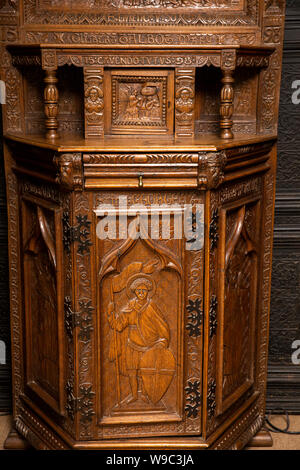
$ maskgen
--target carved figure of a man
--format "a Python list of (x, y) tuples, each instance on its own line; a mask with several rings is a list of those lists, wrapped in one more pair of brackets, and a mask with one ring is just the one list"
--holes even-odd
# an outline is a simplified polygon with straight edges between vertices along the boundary
[[(129, 377), (131, 390), (131, 394), (126, 403), (132, 403), (138, 399), (138, 379), (140, 367), (140, 360), (144, 353), (150, 349), (168, 348), (170, 335), (169, 327), (158, 308), (151, 299), (149, 294), (154, 288), (153, 282), (149, 276), (140, 274), (133, 278), (129, 283), (129, 288), (135, 297), (130, 301), (125, 309), (118, 314), (114, 313), (114, 304), (110, 303), (108, 309), (108, 320), (111, 327), (121, 334), (118, 337), (118, 350), (116, 353), (114, 341), (111, 342), (110, 353), (110, 359), (113, 360), (119, 359), (120, 373)], [(142, 392), (142, 398), (147, 401), (147, 397)]]

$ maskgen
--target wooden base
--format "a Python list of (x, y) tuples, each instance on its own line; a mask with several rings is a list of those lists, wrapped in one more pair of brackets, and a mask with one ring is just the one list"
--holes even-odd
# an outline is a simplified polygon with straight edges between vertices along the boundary
[(26, 450), (32, 447), (30, 445), (14, 428), (12, 428), (7, 437), (4, 443), (4, 449), (7, 450)]
[(272, 447), (273, 445), (273, 440), (271, 435), (269, 431), (262, 429), (254, 436), (248, 444), (247, 447)]

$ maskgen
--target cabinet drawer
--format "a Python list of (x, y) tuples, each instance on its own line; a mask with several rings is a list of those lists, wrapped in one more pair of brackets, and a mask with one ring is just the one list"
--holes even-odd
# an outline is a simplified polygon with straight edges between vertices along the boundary
[(181, 187), (186, 188), (197, 188), (198, 160), (198, 153), (160, 154), (84, 154), (83, 159), (84, 176), (86, 188), (160, 188), (158, 187), (171, 188)]

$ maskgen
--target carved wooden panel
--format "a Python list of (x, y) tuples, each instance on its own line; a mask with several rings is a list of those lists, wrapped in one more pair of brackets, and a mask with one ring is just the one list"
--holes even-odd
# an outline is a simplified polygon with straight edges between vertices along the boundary
[[(171, 239), (163, 239), (160, 215), (155, 226), (151, 231), (144, 219), (129, 213), (128, 218), (124, 223), (124, 213), (116, 213), (118, 231), (113, 240), (97, 240), (97, 252), (98, 342), (96, 399), (97, 405), (97, 421), (103, 437), (118, 436), (150, 435), (154, 432), (160, 434), (199, 433), (201, 429), (200, 417), (201, 403), (201, 350), (200, 346), (202, 335), (203, 283), (203, 250), (186, 251), (186, 241), (173, 237), (179, 225), (174, 215), (170, 216)], [(152, 195), (140, 194), (140, 201), (158, 202), (163, 198), (168, 204), (186, 201), (186, 196), (182, 193), (172, 195), (152, 193)], [(119, 236), (126, 228), (132, 236), (137, 227), (142, 237), (137, 239)], [(98, 196), (96, 201), (118, 201), (115, 195), (109, 192), (107, 196)], [(105, 217), (97, 216), (96, 223), (99, 231), (101, 221), (105, 222)], [(201, 203), (201, 198), (195, 194), (190, 201)], [(144, 236), (149, 228), (150, 237)]]
[[(263, 179), (258, 175), (254, 175), (249, 178), (226, 183), (211, 194), (210, 224), (209, 228), (210, 250), (210, 261), (209, 265), (210, 285), (209, 297), (206, 301), (208, 332), (209, 336), (207, 350), (209, 360), (207, 366), (207, 388), (206, 395), (207, 431), (208, 435), (235, 413), (238, 408), (253, 396), (254, 387), (253, 383), (258, 382), (258, 372), (245, 357), (255, 357), (255, 350), (260, 337), (257, 327), (259, 303), (257, 294), (259, 286), (258, 278), (260, 254), (258, 252), (261, 240), (261, 205), (263, 186)], [(271, 232), (268, 226), (268, 238)], [(264, 313), (264, 329), (266, 320)]]
[(220, 324), (217, 365), (218, 374), (217, 391), (217, 412), (222, 413), (243, 395), (254, 382), (254, 357), (255, 323), (257, 304), (258, 251), (259, 241), (260, 203), (257, 199), (249, 200), (242, 205), (236, 203), (223, 208), (220, 215), (220, 230), (223, 235), (220, 241), (220, 247), (222, 254), (220, 265), (222, 273), (220, 283), (219, 310), (219, 320)]
[(90, 25), (100, 24), (104, 26), (126, 24), (137, 26), (142, 26), (146, 23), (150, 26), (170, 26), (174, 24), (186, 27), (190, 26), (191, 21), (196, 25), (206, 24), (215, 25), (232, 24), (242, 26), (257, 24), (258, 0), (222, 0), (211, 0), (208, 4), (199, 0), (92, 0), (82, 0), (78, 2), (70, 2), (66, 0), (62, 2), (29, 0), (23, 2), (25, 24), (43, 24), (46, 18), (49, 24), (68, 24), (72, 23), (83, 24), (87, 21)]
[(32, 196), (23, 196), (22, 203), (22, 232), (24, 279), (24, 302), (26, 337), (25, 345), (27, 362), (26, 373), (26, 380), (27, 386), (58, 412), (62, 412), (63, 386), (62, 379), (63, 375), (62, 338), (62, 298), (61, 294), (62, 286), (61, 231), (61, 212), (60, 208)]
[(116, 70), (106, 73), (106, 91), (107, 96), (111, 96), (111, 107), (107, 106), (107, 112), (105, 117), (107, 133), (124, 133), (128, 134), (136, 133), (169, 134), (173, 132), (174, 96), (174, 75), (173, 71), (147, 71)]
[(85, 138), (95, 138), (103, 136), (104, 130), (104, 100), (103, 87), (104, 71), (102, 67), (84, 67), (84, 88), (85, 102), (84, 106), (85, 114)]
[[(1, 47), (0, 52), (1, 76), (6, 82), (7, 99), (4, 120), (6, 136), (5, 158), (7, 166), (12, 337), (13, 341), (14, 408), (17, 430), (37, 448), (136, 448), (138, 440), (142, 448), (242, 448), (261, 426), (265, 412), (265, 393), (276, 149), (274, 145), (276, 133), (285, 0), (0, 0)], [(166, 213), (176, 205), (176, 214), (184, 214), (183, 204), (201, 204), (205, 210), (203, 246), (189, 249), (196, 235), (195, 211), (190, 214), (191, 239), (172, 237), (178, 229), (173, 213), (170, 218), (170, 236), (164, 236), (162, 215), (147, 236), (147, 222), (133, 211), (136, 203), (148, 208), (163, 205)], [(111, 238), (100, 237), (100, 223), (106, 219), (97, 210), (102, 203), (115, 210), (117, 231)], [(291, 276), (287, 266), (291, 258), (275, 256), (275, 270), (294, 282), (298, 274), (298, 260), (292, 262)], [(297, 186), (296, 157), (287, 151), (296, 171), (279, 164), (279, 174), (289, 175)], [(125, 217), (118, 196), (126, 197), (132, 211)], [(220, 115), (224, 138), (235, 136), (233, 141), (219, 141)], [(282, 297), (289, 287), (283, 282), (275, 287)], [(140, 232), (138, 239), (123, 233), (124, 228)], [(280, 320), (282, 326), (287, 319), (286, 310)], [(181, 140), (202, 133), (199, 139)], [(5, 50), (5, 44), (20, 43)], [(52, 141), (44, 140), (45, 130)], [(279, 348), (275, 340), (270, 348)]]

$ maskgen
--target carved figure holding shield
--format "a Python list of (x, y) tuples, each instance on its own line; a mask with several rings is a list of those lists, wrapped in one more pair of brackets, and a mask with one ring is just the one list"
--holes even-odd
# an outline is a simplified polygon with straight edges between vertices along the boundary
[[(116, 361), (117, 373), (128, 377), (131, 391), (131, 395), (124, 400), (127, 405), (137, 401), (139, 397), (139, 380), (141, 387), (141, 400), (157, 404), (166, 392), (172, 380), (175, 370), (175, 360), (172, 352), (168, 349), (170, 338), (170, 331), (167, 323), (159, 309), (152, 299), (155, 289), (155, 283), (153, 278), (141, 270), (127, 279), (127, 295), (131, 298), (126, 307), (117, 314), (114, 302), (109, 303), (107, 317), (111, 328), (117, 333), (110, 345), (110, 360)], [(142, 267), (142, 263), (133, 263), (120, 275), (116, 276), (123, 283), (125, 276), (138, 264)]]

